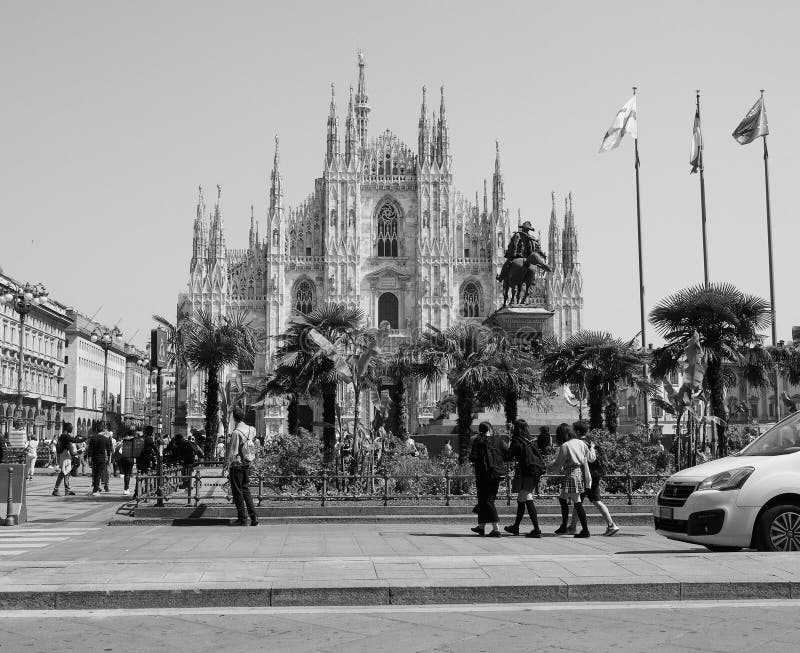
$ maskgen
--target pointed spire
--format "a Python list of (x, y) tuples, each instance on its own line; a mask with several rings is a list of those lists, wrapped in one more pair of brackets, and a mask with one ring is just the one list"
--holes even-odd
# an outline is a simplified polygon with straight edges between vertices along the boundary
[[(275, 152), (273, 162), (273, 167), (270, 178), (269, 204), (268, 219), (268, 234), (272, 234), (275, 229), (281, 230), (281, 223), (283, 215), (283, 179), (279, 165), (279, 140), (277, 134), (275, 137)], [(270, 235), (270, 243), (272, 239)]]
[(255, 223), (254, 212), (254, 207), (252, 203), (251, 205), (250, 227), (249, 234), (249, 247), (251, 250), (254, 249), (257, 243), (257, 232)]
[(483, 215), (484, 217), (488, 216), (488, 200), (487, 181), (485, 178), (483, 184), (484, 188), (483, 201)]
[(426, 90), (426, 86), (422, 86), (422, 100), (420, 116), (418, 126), (418, 162), (421, 167), (427, 159), (430, 147), (429, 138), (429, 128), (427, 116)]
[(348, 112), (345, 125), (346, 129), (345, 142), (345, 160), (348, 165), (353, 157), (354, 158), (357, 147), (356, 121), (354, 109), (353, 87), (350, 85), (350, 94), (348, 108)]
[(440, 110), (438, 129), (438, 136), (436, 145), (437, 153), (437, 162), (442, 165), (449, 155), (449, 139), (446, 119), (446, 115), (444, 95), (444, 85), (440, 89), (441, 93)]
[(198, 198), (196, 210), (196, 215), (193, 230), (193, 252), (190, 264), (190, 272), (194, 271), (198, 264), (205, 261), (208, 255), (208, 225), (206, 207), (203, 194), (202, 186), (198, 186)]
[(218, 193), (210, 228), (209, 241), (209, 258), (213, 261), (224, 261), (226, 257), (226, 251), (223, 227), (223, 223), (221, 205), (221, 194), (222, 190), (220, 185), (216, 185)]
[(565, 273), (571, 272), (578, 264), (578, 250), (577, 231), (575, 227), (574, 216), (572, 210), (572, 198), (571, 191), (565, 199), (565, 217), (563, 234), (562, 238), (563, 258), (563, 265)]
[(330, 110), (327, 125), (327, 133), (326, 160), (328, 164), (339, 154), (338, 119), (336, 115), (335, 98), (335, 86), (331, 82), (331, 95)]
[(550, 221), (548, 231), (548, 262), (553, 269), (561, 264), (561, 235), (556, 214), (555, 199), (555, 192), (551, 192), (551, 196), (552, 204)]
[(500, 166), (499, 147), (499, 141), (496, 140), (496, 147), (495, 170), (493, 174), (493, 210), (495, 221), (499, 219), (504, 210), (504, 184), (503, 177)]
[(430, 146), (430, 151), (428, 152), (428, 156), (432, 164), (436, 159), (437, 130), (437, 123), (435, 111), (432, 111), (431, 127)]
[(360, 148), (365, 149), (367, 145), (367, 132), (368, 116), (370, 109), (366, 92), (365, 83), (365, 60), (363, 52), (359, 51), (358, 54), (359, 76), (355, 110), (356, 116), (356, 125)]

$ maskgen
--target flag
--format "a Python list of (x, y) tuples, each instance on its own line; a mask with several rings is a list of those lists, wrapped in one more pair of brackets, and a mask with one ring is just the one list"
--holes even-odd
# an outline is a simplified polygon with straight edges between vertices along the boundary
[(699, 106), (698, 106), (694, 120), (691, 142), (690, 164), (692, 167), (690, 173), (695, 173), (702, 168), (702, 158), (703, 142), (701, 128), (700, 115)]
[(768, 135), (769, 132), (763, 94), (749, 111), (734, 131), (732, 135), (737, 142), (742, 145), (750, 143), (759, 137)]
[(599, 153), (601, 153), (616, 148), (620, 143), (624, 135), (628, 132), (635, 140), (637, 137), (637, 118), (636, 97), (635, 93), (617, 113), (614, 120), (605, 135)]

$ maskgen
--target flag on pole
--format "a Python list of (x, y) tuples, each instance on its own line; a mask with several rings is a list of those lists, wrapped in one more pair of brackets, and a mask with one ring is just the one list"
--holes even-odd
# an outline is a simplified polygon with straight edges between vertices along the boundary
[(733, 132), (732, 135), (739, 144), (749, 144), (757, 138), (769, 134), (763, 91), (760, 97)]
[(698, 106), (694, 120), (691, 142), (690, 164), (692, 167), (690, 173), (696, 173), (702, 166), (702, 158), (703, 142), (701, 128), (700, 113), (699, 106)]
[(599, 153), (611, 150), (617, 147), (626, 133), (631, 135), (635, 140), (637, 137), (637, 114), (636, 95), (634, 94), (618, 111), (613, 122), (605, 134)]

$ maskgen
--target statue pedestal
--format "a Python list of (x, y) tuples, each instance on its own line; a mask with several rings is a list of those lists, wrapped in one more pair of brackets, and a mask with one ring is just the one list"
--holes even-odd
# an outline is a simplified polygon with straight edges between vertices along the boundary
[(554, 313), (540, 306), (519, 305), (501, 308), (496, 311), (484, 322), (486, 326), (503, 329), (510, 339), (522, 342), (529, 341), (553, 335), (553, 327), (552, 320)]

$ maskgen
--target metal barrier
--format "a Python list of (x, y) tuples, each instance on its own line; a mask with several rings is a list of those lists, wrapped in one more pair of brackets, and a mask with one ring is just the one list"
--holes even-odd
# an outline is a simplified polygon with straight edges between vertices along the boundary
[[(376, 501), (385, 506), (397, 501), (441, 501), (446, 507), (457, 501), (476, 500), (474, 475), (451, 474), (446, 470), (443, 474), (394, 475), (384, 474), (362, 475), (332, 474), (324, 473), (306, 476), (251, 474), (249, 483), (254, 499), (259, 506), (265, 501), (284, 502), (316, 502), (324, 507), (329, 502)], [(162, 484), (164, 500), (185, 499), (187, 505), (197, 505), (202, 501), (206, 504), (231, 501), (230, 487), (226, 476), (219, 474), (201, 473), (203, 467), (197, 466), (188, 472), (180, 467), (166, 468)], [(603, 477), (606, 486), (620, 490), (603, 494), (604, 498), (626, 499), (628, 505), (632, 505), (634, 499), (654, 499), (659, 487), (670, 475), (611, 474)], [(134, 499), (138, 502), (157, 500), (158, 477), (154, 475), (138, 475)], [(543, 475), (540, 479), (538, 498), (555, 500), (559, 495), (562, 475)], [(501, 481), (497, 501), (504, 501), (510, 506), (516, 494), (511, 490), (513, 475), (507, 474)], [(225, 491), (225, 497), (209, 496), (201, 498), (201, 489), (205, 488), (211, 492), (218, 487)]]

